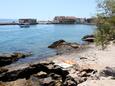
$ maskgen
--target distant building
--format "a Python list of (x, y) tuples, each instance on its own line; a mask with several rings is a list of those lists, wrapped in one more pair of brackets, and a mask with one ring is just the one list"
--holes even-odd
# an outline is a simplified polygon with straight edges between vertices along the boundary
[(76, 24), (80, 24), (81, 23), (81, 19), (79, 18), (76, 19)]
[(74, 24), (76, 21), (76, 17), (72, 16), (56, 16), (53, 21), (53, 23), (58, 24)]
[(87, 23), (96, 24), (96, 18), (88, 18), (87, 21)]
[(94, 18), (77, 18), (76, 20), (76, 24), (95, 24), (96, 23), (96, 19)]
[(37, 24), (37, 20), (35, 19), (19, 19), (19, 24), (27, 24), (32, 25)]

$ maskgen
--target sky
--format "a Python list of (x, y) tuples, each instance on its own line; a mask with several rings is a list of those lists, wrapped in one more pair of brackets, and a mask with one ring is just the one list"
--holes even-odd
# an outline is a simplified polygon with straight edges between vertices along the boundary
[(96, 0), (0, 0), (0, 18), (5, 19), (3, 18), (11, 19), (28, 18), (36, 18), (42, 20), (49, 20), (54, 18), (52, 17), (59, 16), (69, 16), (84, 17), (82, 18), (87, 17), (85, 18), (90, 17), (91, 17), (95, 15), (96, 13)]

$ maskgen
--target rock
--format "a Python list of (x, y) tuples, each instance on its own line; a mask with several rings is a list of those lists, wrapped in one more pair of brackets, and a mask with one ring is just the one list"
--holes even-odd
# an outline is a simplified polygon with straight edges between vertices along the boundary
[(3, 66), (8, 65), (16, 61), (21, 58), (24, 58), (33, 54), (29, 53), (13, 53), (11, 54), (1, 54), (0, 57), (0, 66)]
[(64, 83), (64, 86), (77, 86), (77, 83), (72, 77), (68, 76), (67, 77)]
[(8, 71), (8, 69), (4, 68), (0, 68), (0, 74)]
[(60, 40), (55, 42), (49, 46), (47, 47), (50, 48), (56, 48), (61, 45), (65, 42), (64, 40)]
[(40, 61), (40, 64), (47, 65), (51, 65), (49, 64), (54, 65), (55, 63), (51, 61), (52, 62), (46, 61)]
[(88, 58), (85, 57), (80, 57), (81, 60), (86, 59)]
[(95, 35), (87, 35), (83, 37), (82, 40), (85, 41), (90, 42), (94, 42), (95, 37), (93, 36)]
[(93, 73), (98, 72), (96, 70), (92, 69), (88, 69), (90, 68), (81, 70), (81, 72), (85, 71), (86, 73), (90, 73), (95, 72)]
[(26, 79), (30, 78), (31, 75), (36, 74), (39, 72), (43, 71), (44, 72), (48, 74), (53, 73), (54, 73), (59, 75), (64, 78), (61, 79), (65, 80), (66, 76), (69, 74), (67, 70), (63, 70), (61, 67), (53, 65), (55, 66), (51, 68), (53, 68), (54, 69), (50, 69), (45, 65), (38, 63), (39, 64), (35, 64), (31, 65), (28, 67), (21, 69), (9, 71), (5, 73), (0, 75), (0, 81), (5, 81), (3, 82), (10, 81), (14, 81), (14, 80), (26, 78)]
[(29, 80), (23, 79), (17, 79), (19, 80), (8, 82), (1, 82), (2, 85), (0, 85), (1, 86), (40, 86), (39, 83), (40, 82), (38, 82), (34, 79), (27, 79)]
[(41, 85), (46, 86), (55, 86), (55, 84), (51, 77), (46, 77), (48, 78), (43, 78), (40, 82)]
[(115, 67), (106, 67), (105, 69), (100, 72), (100, 76), (108, 77), (109, 76), (115, 77)]
[(93, 79), (97, 79), (95, 78), (96, 76), (97, 71), (93, 69), (87, 68), (83, 68), (79, 65), (75, 64), (77, 65), (73, 65), (73, 67), (70, 67), (69, 70), (69, 75), (74, 78), (74, 79), (77, 83), (78, 84), (79, 84), (86, 81), (86, 80)]
[(33, 76), (40, 78), (44, 78), (47, 77), (47, 73), (42, 71), (40, 72), (39, 72)]
[(76, 43), (70, 43), (67, 45), (69, 45), (73, 48), (79, 48), (80, 46), (80, 44)]
[[(63, 70), (63, 68), (61, 68), (61, 67), (54, 64), (50, 64), (52, 63), (50, 61), (48, 65), (48, 61), (45, 65), (44, 61), (43, 64), (41, 63), (32, 64), (25, 68), (20, 69), (16, 70), (8, 71), (2, 74), (0, 74), (0, 81), (4, 82), (5, 83), (5, 86), (7, 86), (6, 83), (10, 85), (9, 86), (19, 86), (20, 83), (20, 86), (77, 86), (77, 82), (70, 76), (68, 76), (69, 72), (67, 70)], [(52, 67), (49, 67), (49, 65), (52, 65)]]
[[(6, 83), (8, 82), (9, 86), (19, 86), (20, 83), (20, 86), (76, 86), (80, 83), (84, 82), (89, 79), (93, 77), (91, 76), (96, 73), (96, 70), (88, 68), (84, 69), (82, 68), (78, 65), (77, 64), (72, 66), (73, 67), (70, 67), (66, 69), (63, 68), (57, 65), (56, 65), (52, 62), (47, 62), (43, 61), (38, 63), (34, 63), (25, 67), (20, 69), (7, 71), (1, 74), (0, 75), (0, 81)], [(70, 75), (73, 74), (73, 76)]]
[(50, 48), (57, 48), (60, 47), (58, 48), (62, 47), (69, 48), (67, 47), (75, 48), (79, 48), (81, 46), (77, 43), (69, 43), (63, 40), (60, 40), (55, 42), (49, 46), (47, 47)]
[(55, 42), (49, 46), (47, 47), (50, 48), (56, 49), (56, 55), (61, 55), (61, 54), (74, 52), (76, 50), (83, 47), (80, 46), (83, 46), (77, 43), (70, 43), (63, 40), (60, 40)]
[(52, 77), (52, 79), (57, 80), (62, 79), (60, 75), (54, 73), (50, 73), (52, 74), (48, 75)]

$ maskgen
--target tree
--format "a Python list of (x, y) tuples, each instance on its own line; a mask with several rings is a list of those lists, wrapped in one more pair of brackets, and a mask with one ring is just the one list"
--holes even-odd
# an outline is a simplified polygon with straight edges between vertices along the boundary
[(95, 38), (96, 45), (101, 45), (103, 50), (104, 49), (105, 49), (107, 45), (108, 45), (111, 40), (115, 40), (115, 0), (102, 0), (98, 1), (99, 14), (98, 12), (97, 16), (97, 29), (95, 33), (95, 34), (96, 40)]

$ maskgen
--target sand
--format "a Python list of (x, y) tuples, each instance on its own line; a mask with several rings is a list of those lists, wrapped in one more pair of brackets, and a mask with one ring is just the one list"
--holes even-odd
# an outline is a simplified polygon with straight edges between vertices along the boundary
[[(84, 51), (78, 52), (80, 53), (74, 53), (76, 52), (69, 54), (57, 56), (56, 55), (54, 59), (53, 57), (53, 60), (56, 64), (61, 66), (64, 67), (68, 67), (72, 65), (73, 64), (79, 64), (81, 67), (86, 68), (90, 68), (95, 69), (99, 72), (105, 68), (106, 67), (115, 67), (115, 44), (110, 44), (105, 50), (101, 50), (100, 47), (97, 47), (93, 44), (88, 45), (89, 48)], [(101, 80), (90, 80), (83, 83), (78, 86), (115, 86), (115, 80), (112, 80), (108, 78), (105, 78)], [(80, 58), (82, 59), (79, 59)]]

